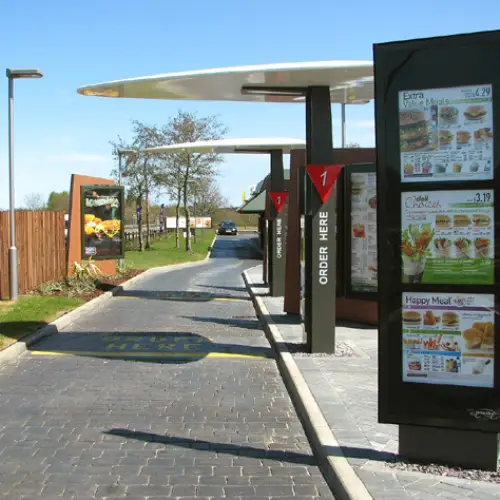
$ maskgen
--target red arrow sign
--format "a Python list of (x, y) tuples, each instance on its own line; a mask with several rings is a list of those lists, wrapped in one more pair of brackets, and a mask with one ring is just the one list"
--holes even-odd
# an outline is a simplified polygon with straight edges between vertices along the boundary
[(288, 192), (269, 192), (269, 195), (274, 204), (277, 211), (279, 213), (281, 212), (285, 204), (289, 194)]
[(341, 172), (343, 165), (307, 165), (306, 168), (307, 172), (317, 191), (323, 204), (327, 201), (332, 190)]

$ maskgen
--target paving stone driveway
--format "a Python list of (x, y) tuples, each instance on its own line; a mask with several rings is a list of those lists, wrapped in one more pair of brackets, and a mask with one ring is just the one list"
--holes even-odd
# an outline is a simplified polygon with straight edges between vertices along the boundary
[(0, 367), (0, 494), (9, 499), (50, 498), (220, 499), (333, 498), (321, 475), (277, 369), (239, 273), (256, 263), (248, 236), (219, 238), (211, 260), (200, 266), (149, 276), (138, 282), (136, 286), (65, 329), (61, 334), (43, 340), (16, 363)]

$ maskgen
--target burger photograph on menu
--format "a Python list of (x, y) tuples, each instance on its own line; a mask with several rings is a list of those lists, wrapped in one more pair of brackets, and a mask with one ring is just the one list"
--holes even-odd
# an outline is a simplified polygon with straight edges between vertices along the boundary
[(400, 146), (401, 152), (408, 152), (426, 148), (429, 144), (429, 122), (426, 117), (425, 112), (420, 110), (406, 110), (400, 112)]
[(489, 227), (490, 225), (490, 218), (487, 214), (483, 214), (479, 213), (481, 214), (473, 214), (472, 219), (472, 220), (474, 227)]
[(449, 311), (447, 311), (443, 313), (442, 318), (442, 322), (443, 326), (448, 327), (454, 327), (459, 325), (460, 321), (459, 315), (457, 313)]
[(467, 215), (463, 214), (458, 214), (454, 216), (454, 226), (457, 227), (466, 227), (470, 226), (471, 222), (471, 220)]
[(450, 216), (442, 214), (438, 215), (436, 215), (435, 220), (436, 229), (437, 228), (442, 229), (446, 228), (450, 228), (451, 224), (451, 220)]
[(453, 142), (454, 136), (449, 130), (440, 130), (439, 133), (439, 142), (440, 146), (447, 146), (451, 144)]
[(460, 145), (464, 145), (468, 144), (471, 138), (472, 137), (470, 132), (466, 131), (458, 131), (456, 134), (457, 140), (457, 144)]
[(471, 105), (465, 110), (464, 115), (465, 118), (470, 121), (477, 121), (482, 119), (486, 116), (487, 112), (487, 111), (484, 106), (476, 105)]
[(419, 312), (411, 310), (408, 310), (403, 312), (403, 323), (407, 325), (412, 325), (416, 326), (421, 324), (422, 318), (421, 314)]
[(439, 117), (442, 124), (448, 125), (452, 125), (457, 123), (458, 119), (458, 108), (451, 106), (441, 106), (439, 113)]

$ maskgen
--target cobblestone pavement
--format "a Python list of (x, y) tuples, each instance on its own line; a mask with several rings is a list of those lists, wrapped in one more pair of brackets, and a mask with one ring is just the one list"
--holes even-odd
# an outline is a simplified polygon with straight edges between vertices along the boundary
[(239, 273), (256, 263), (248, 236), (219, 238), (209, 261), (194, 267), (150, 275), (63, 330), (60, 334), (44, 339), (16, 363), (0, 367), (0, 495), (10, 499), (52, 498), (205, 499), (305, 499), (333, 498), (320, 472), (280, 376)]
[[(465, 499), (500, 499), (500, 485), (390, 468), (385, 462), (384, 452), (398, 453), (398, 426), (377, 423), (377, 353), (377, 331), (373, 329), (360, 329), (336, 327), (337, 343), (348, 344), (355, 354), (351, 357), (293, 355), (297, 364), (342, 449), (344, 454), (375, 500), (411, 498), (421, 500), (443, 498), (456, 500)], [(291, 343), (303, 343), (303, 328), (295, 322), (286, 323), (286, 317), (283, 313), (283, 299), (263, 295), (264, 302), (285, 340)], [(260, 267), (247, 271), (254, 283), (261, 283), (262, 272)], [(261, 287), (257, 292), (264, 295), (268, 289)]]

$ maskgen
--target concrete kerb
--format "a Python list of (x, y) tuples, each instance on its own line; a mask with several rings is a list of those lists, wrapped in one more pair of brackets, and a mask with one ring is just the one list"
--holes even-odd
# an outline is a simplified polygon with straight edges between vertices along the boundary
[(307, 434), (324, 475), (336, 498), (343, 500), (373, 500), (366, 487), (344, 456), (341, 448), (334, 435), (330, 429), (324, 416), (291, 354), (287, 349), (286, 344), (261, 297), (255, 293), (252, 286), (253, 282), (246, 270), (242, 274), (258, 316), (262, 321), (266, 335), (275, 353), (278, 366), (288, 391)]
[(105, 302), (118, 294), (121, 290), (125, 290), (136, 284), (141, 280), (153, 274), (161, 272), (169, 272), (188, 267), (194, 267), (204, 264), (210, 257), (217, 236), (215, 236), (204, 259), (199, 261), (171, 265), (153, 268), (149, 269), (91, 300), (79, 307), (65, 314), (33, 333), (25, 337), (1, 351), (0, 352), (0, 365), (7, 363), (14, 362), (32, 346), (44, 338), (57, 333), (68, 325), (77, 320), (83, 315), (88, 312), (102, 306)]

